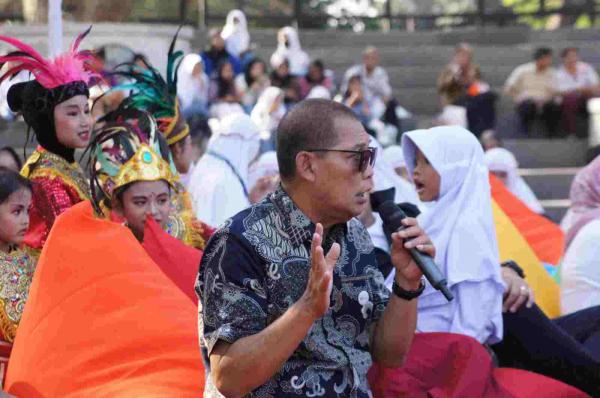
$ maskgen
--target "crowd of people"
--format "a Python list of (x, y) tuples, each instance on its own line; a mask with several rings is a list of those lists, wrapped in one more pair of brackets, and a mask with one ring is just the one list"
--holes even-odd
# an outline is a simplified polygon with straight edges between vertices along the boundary
[[(252, 54), (245, 15), (232, 10), (222, 30), (210, 32), (210, 47), (199, 54), (175, 51), (176, 34), (170, 47), (164, 75), (141, 55), (107, 72), (98, 53), (78, 50), (89, 30), (78, 36), (69, 51), (51, 60), (15, 38), (0, 37), (15, 49), (0, 59), (5, 66), (0, 80), (11, 117), (22, 117), (39, 145), (23, 163), (13, 148), (0, 148), (0, 360), (8, 373), (1, 375), (5, 392), (15, 396), (199, 396), (289, 397), (298, 395), (359, 397), (440, 396), (521, 397), (532, 391), (546, 397), (600, 396), (600, 274), (596, 271), (600, 207), (600, 165), (598, 157), (578, 173), (571, 190), (572, 207), (560, 226), (545, 217), (543, 207), (518, 173), (518, 162), (493, 133), (495, 95), (472, 63), (472, 48), (462, 43), (438, 80), (443, 109), (434, 127), (403, 132), (403, 114), (375, 47), (365, 49), (362, 62), (345, 72), (337, 97), (335, 78), (321, 60), (311, 60), (291, 26), (279, 30), (277, 47), (268, 64)], [(576, 49), (564, 50), (565, 67), (553, 78), (549, 49), (539, 49), (534, 62), (520, 67), (507, 79), (507, 91), (515, 98), (523, 124), (529, 127), (535, 115), (561, 117), (569, 127), (574, 121), (565, 116), (596, 92), (597, 77), (589, 65), (578, 62)], [(454, 299), (447, 299), (423, 274), (414, 252), (434, 258)], [(407, 216), (393, 221), (380, 212), (390, 201)], [(84, 150), (81, 163), (75, 159), (75, 150)]]

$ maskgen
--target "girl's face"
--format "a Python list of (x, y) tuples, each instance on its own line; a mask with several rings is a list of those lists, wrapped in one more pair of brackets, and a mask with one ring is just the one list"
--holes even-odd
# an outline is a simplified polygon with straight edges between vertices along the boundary
[(505, 184), (507, 183), (508, 179), (508, 173), (503, 171), (490, 171), (491, 173), (499, 179)]
[(192, 71), (192, 75), (194, 78), (198, 78), (202, 75), (203, 71), (203, 64), (200, 62), (199, 62), (195, 64), (193, 69)]
[(288, 75), (289, 73), (289, 66), (288, 62), (283, 62), (276, 68), (277, 73), (280, 77), (284, 77)]
[(361, 80), (357, 78), (351, 78), (348, 84), (348, 90), (351, 92), (362, 92), (362, 87)]
[(310, 65), (308, 73), (310, 77), (313, 81), (319, 81), (323, 80), (324, 76), (323, 75), (323, 70), (319, 67), (315, 65)]
[(260, 62), (255, 62), (252, 66), (250, 70), (250, 76), (255, 79), (265, 74), (265, 68), (264, 64)]
[(29, 211), (32, 201), (32, 192), (28, 189), (23, 187), (12, 193), (0, 206), (0, 250), (7, 252), (11, 246), (17, 246), (21, 244), (29, 227)]
[(227, 81), (233, 80), (234, 76), (234, 73), (232, 65), (228, 63), (227, 63), (222, 67), (221, 72), (221, 79)]
[(66, 147), (74, 149), (86, 148), (89, 143), (91, 135), (92, 118), (87, 96), (79, 95), (57, 105), (54, 109), (54, 115), (55, 127), (58, 141)]
[(151, 216), (161, 227), (165, 226), (168, 220), (171, 210), (170, 195), (170, 187), (166, 181), (161, 180), (159, 181), (141, 181), (133, 183), (123, 192), (120, 202), (115, 209), (119, 215), (125, 218), (128, 226), (139, 241), (143, 241), (145, 225), (147, 216)]
[(417, 150), (414, 170), (413, 173), (413, 180), (418, 194), (421, 201), (426, 202), (434, 201), (438, 199), (440, 191), (440, 176), (420, 150)]

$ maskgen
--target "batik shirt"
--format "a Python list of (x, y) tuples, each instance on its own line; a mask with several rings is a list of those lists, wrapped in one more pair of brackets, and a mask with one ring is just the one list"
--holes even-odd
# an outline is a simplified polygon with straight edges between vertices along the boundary
[[(279, 317), (303, 295), (307, 284), (310, 267), (310, 242), (316, 226), (295, 205), (289, 196), (280, 188), (261, 202), (229, 219), (210, 240), (204, 254), (196, 287), (201, 302), (199, 323), (201, 339), (209, 354), (220, 339), (231, 344), (237, 340), (260, 332)], [(366, 230), (358, 220), (353, 219), (345, 224), (332, 227), (325, 238), (324, 249), (326, 253), (334, 242), (341, 244), (341, 254), (334, 270), (330, 307), (324, 317), (315, 322), (302, 342), (281, 369), (271, 379), (248, 395), (250, 397), (317, 397), (321, 396), (368, 397), (370, 393), (366, 375), (371, 365), (370, 340), (375, 325), (385, 309), (389, 298), (382, 275), (377, 266), (372, 243)], [(209, 379), (204, 396), (219, 396)]]

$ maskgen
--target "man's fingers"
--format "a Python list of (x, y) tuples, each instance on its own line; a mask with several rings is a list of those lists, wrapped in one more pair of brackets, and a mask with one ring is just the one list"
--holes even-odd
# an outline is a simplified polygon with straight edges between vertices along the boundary
[(329, 267), (327, 268), (332, 270), (335, 266), (339, 257), (341, 252), (341, 248), (339, 244), (338, 243), (334, 243), (330, 249), (326, 256), (326, 262)]
[(436, 253), (435, 247), (432, 243), (428, 242), (430, 243), (417, 245), (416, 247), (419, 251), (428, 255), (433, 258), (434, 258)]
[(404, 239), (408, 239), (416, 237), (422, 235), (422, 229), (418, 226), (411, 226), (398, 232), (399, 236)]
[[(519, 294), (515, 302), (511, 307), (509, 312), (515, 313), (525, 302), (528, 298), (528, 291), (521, 289)], [(524, 292), (526, 293), (521, 293)]]
[(429, 239), (426, 235), (421, 235), (408, 241), (405, 241), (404, 246), (407, 249), (411, 249), (417, 247), (418, 245), (422, 245), (431, 244), (431, 243)]
[(509, 310), (519, 297), (519, 290), (515, 283), (512, 283), (508, 285), (508, 287), (507, 294), (505, 300), (504, 298), (503, 307), (503, 311), (505, 312), (509, 311)]

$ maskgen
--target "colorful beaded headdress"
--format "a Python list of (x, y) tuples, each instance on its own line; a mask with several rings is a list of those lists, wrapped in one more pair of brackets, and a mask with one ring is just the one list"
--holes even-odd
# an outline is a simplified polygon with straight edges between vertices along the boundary
[(176, 173), (174, 167), (170, 161), (168, 146), (160, 134), (153, 118), (145, 112), (133, 110), (121, 110), (110, 113), (100, 120), (103, 125), (95, 131), (95, 136), (89, 146), (90, 156), (91, 187), (93, 203), (98, 214), (104, 214), (106, 208), (110, 209), (113, 195), (117, 190), (131, 183), (141, 181), (154, 181), (165, 180), (175, 189)]
[(131, 82), (113, 88), (113, 90), (131, 90), (132, 94), (122, 102), (121, 106), (125, 108), (132, 108), (147, 111), (156, 119), (159, 131), (163, 134), (169, 146), (184, 139), (189, 133), (189, 128), (182, 115), (177, 97), (177, 73), (183, 57), (183, 51), (174, 51), (179, 29), (171, 41), (168, 54), (166, 80), (162, 77), (159, 71), (144, 61), (146, 68), (142, 68), (132, 63), (126, 63), (118, 66), (112, 74), (127, 78)]

